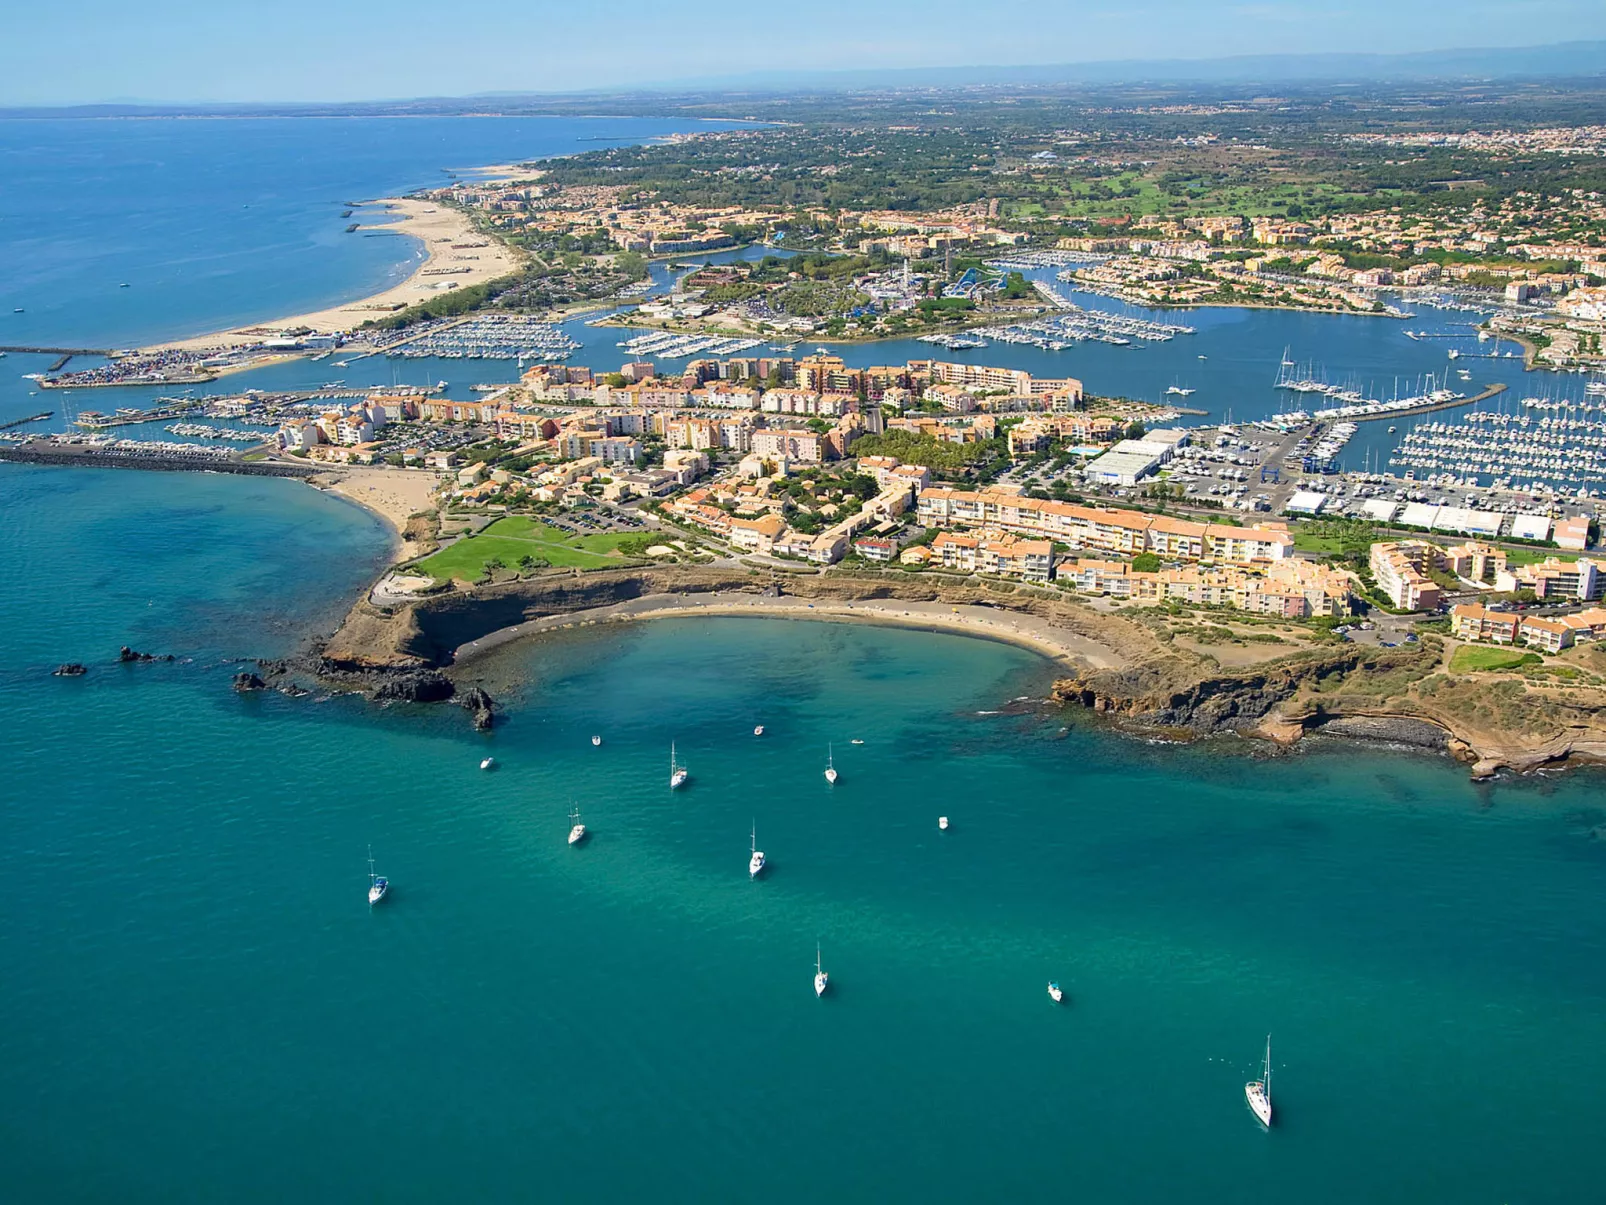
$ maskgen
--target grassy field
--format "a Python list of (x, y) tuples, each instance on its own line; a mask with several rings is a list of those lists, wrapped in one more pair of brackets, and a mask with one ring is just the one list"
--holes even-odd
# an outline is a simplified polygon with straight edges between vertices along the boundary
[(1539, 655), (1518, 650), (1467, 645), (1457, 648), (1449, 666), (1451, 673), (1504, 670), (1526, 665), (1535, 665), (1543, 663)]
[(630, 533), (617, 532), (575, 536), (527, 517), (511, 516), (497, 520), (478, 535), (466, 538), (420, 561), (415, 567), (439, 580), (460, 578), (472, 581), (485, 575), (487, 562), (498, 560), (509, 570), (519, 570), (521, 559), (528, 556), (556, 567), (599, 568), (617, 562), (619, 542), (636, 538)]
[(1554, 549), (1517, 546), (1506, 546), (1507, 564), (1513, 567), (1538, 563), (1552, 557), (1567, 562), (1577, 561), (1579, 554), (1573, 553), (1563, 553)]

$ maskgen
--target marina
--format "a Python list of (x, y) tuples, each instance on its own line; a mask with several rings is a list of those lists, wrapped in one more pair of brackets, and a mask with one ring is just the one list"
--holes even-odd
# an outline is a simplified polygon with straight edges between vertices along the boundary
[(511, 314), (480, 314), (421, 331), (406, 328), (395, 338), (380, 336), (372, 340), (374, 352), (390, 358), (408, 359), (437, 358), (447, 360), (514, 360), (520, 363), (564, 360), (582, 345), (555, 325), (533, 317)]

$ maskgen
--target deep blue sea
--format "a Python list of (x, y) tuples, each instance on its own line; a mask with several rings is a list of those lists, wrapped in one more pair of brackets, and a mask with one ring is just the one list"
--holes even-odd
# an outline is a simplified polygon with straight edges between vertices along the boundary
[[(1046, 692), (1051, 667), (1019, 648), (949, 635), (770, 619), (677, 619), (510, 645), (482, 666), (505, 723), (476, 735), (461, 711), (230, 691), (238, 658), (279, 654), (332, 625), (387, 557), (390, 537), (371, 516), (295, 482), (0, 465), (5, 588), (0, 593), (0, 796), (0, 1200), (21, 1202), (864, 1201), (994, 1202), (1044, 1196), (1120, 1202), (1574, 1202), (1600, 1199), (1598, 1153), (1606, 1109), (1606, 814), (1597, 770), (1469, 784), (1464, 767), (1440, 758), (1335, 742), (1273, 757), (1244, 744), (1151, 745), (1106, 733), (1082, 715), (1009, 705)], [(512, 149), (390, 148), (399, 170), (308, 194), (383, 193)], [(1277, 1126), (1262, 1132), (1242, 1100), (1271, 1033)], [(1279, 359), (1286, 332), (1223, 312), (1221, 338)], [(281, 313), (374, 283), (330, 269), (327, 293), (274, 293), (262, 308)], [(172, 125), (190, 163), (208, 161), (212, 124)], [(393, 895), (371, 912), (365, 901), (370, 844)], [(1348, 326), (1292, 316), (1341, 357)], [(749, 883), (745, 838), (754, 822), (772, 869)], [(213, 241), (252, 244), (251, 218), (230, 210)], [(175, 663), (114, 665), (120, 644), (180, 656)], [(178, 303), (140, 319), (170, 334), (193, 324)], [(670, 741), (693, 775), (683, 792), (666, 789)], [(452, 388), (494, 377), (497, 365), (458, 363)], [(575, 804), (594, 834), (577, 850), (564, 843)], [(816, 942), (833, 985), (823, 1001), (810, 990)], [(346, 138), (336, 127), (304, 123), (301, 142)], [(82, 679), (49, 676), (68, 659), (91, 665)], [(258, 375), (270, 382), (320, 367), (289, 364)], [(441, 367), (403, 361), (375, 371), (431, 373)], [(38, 405), (14, 386), (0, 406)], [(827, 746), (843, 778), (823, 782)]]

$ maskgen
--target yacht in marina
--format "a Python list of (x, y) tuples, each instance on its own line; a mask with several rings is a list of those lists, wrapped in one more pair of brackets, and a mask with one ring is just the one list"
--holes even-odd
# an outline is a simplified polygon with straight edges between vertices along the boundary
[(820, 950), (817, 944), (816, 972), (813, 982), (817, 998), (823, 996), (827, 989), (830, 975), (822, 970)]
[(824, 776), (829, 784), (834, 784), (838, 779), (838, 774), (834, 767), (834, 757), (830, 746), (828, 744), (828, 765), (824, 772)]
[(370, 878), (370, 887), (368, 895), (368, 901), (371, 906), (377, 903), (385, 897), (388, 891), (388, 879), (382, 876), (377, 876), (374, 871), (374, 861), (370, 845), (369, 850)]
[(669, 783), (672, 790), (684, 785), (689, 775), (688, 769), (677, 762), (674, 743), (672, 741), (671, 752), (671, 769)]
[(751, 848), (749, 867), (750, 879), (756, 879), (766, 866), (766, 856), (764, 852), (756, 849), (756, 820), (752, 828), (750, 850)]
[(1248, 1105), (1263, 1125), (1270, 1126), (1272, 1121), (1272, 1107), (1270, 1087), (1271, 1074), (1270, 1065), (1270, 1038), (1268, 1034), (1263, 1070), (1262, 1080), (1252, 1081), (1245, 1085), (1245, 1094)]
[(571, 827), (568, 837), (568, 844), (577, 845), (587, 837), (587, 829), (585, 824), (581, 822), (579, 809), (576, 805), (571, 811)]

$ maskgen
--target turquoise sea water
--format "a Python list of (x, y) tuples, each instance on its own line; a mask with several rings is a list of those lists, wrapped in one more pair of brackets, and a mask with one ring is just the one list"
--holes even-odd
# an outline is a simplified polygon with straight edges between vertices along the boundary
[[(1046, 664), (1003, 644), (921, 632), (758, 619), (668, 620), (509, 647), (482, 668), (507, 717), (490, 736), (474, 734), (460, 711), (231, 693), (232, 656), (288, 648), (295, 614), (330, 617), (384, 549), (373, 523), (342, 503), (292, 483), (0, 467), (11, 582), (0, 627), (0, 720), (7, 734), (0, 813), (0, 1055), (10, 1086), (0, 1110), (0, 1195), (12, 1201), (549, 1200), (1003, 1200), (1042, 1194), (1133, 1202), (1238, 1200), (1249, 1182), (1270, 1199), (1322, 1202), (1593, 1200), (1606, 1068), (1606, 846), (1596, 773), (1474, 786), (1447, 760), (1339, 745), (1266, 760), (1238, 748), (1153, 746), (1102, 733), (1079, 714), (1011, 713), (1006, 701), (1046, 689)], [(1270, 1030), (1278, 1126), (1262, 1133), (1241, 1099)], [(124, 641), (194, 660), (125, 668), (106, 663)], [(378, 910), (364, 903), (367, 844), (395, 886)], [(744, 839), (753, 820), (772, 869), (750, 884)], [(685, 791), (666, 788), (670, 740), (693, 773)], [(595, 834), (578, 850), (564, 843), (573, 802)], [(68, 657), (94, 662), (87, 678), (56, 680), (45, 671)], [(824, 1001), (810, 989), (816, 940), (833, 981)], [(1045, 998), (1050, 977), (1070, 992), (1059, 1010)], [(843, 779), (822, 780), (828, 741)]]

